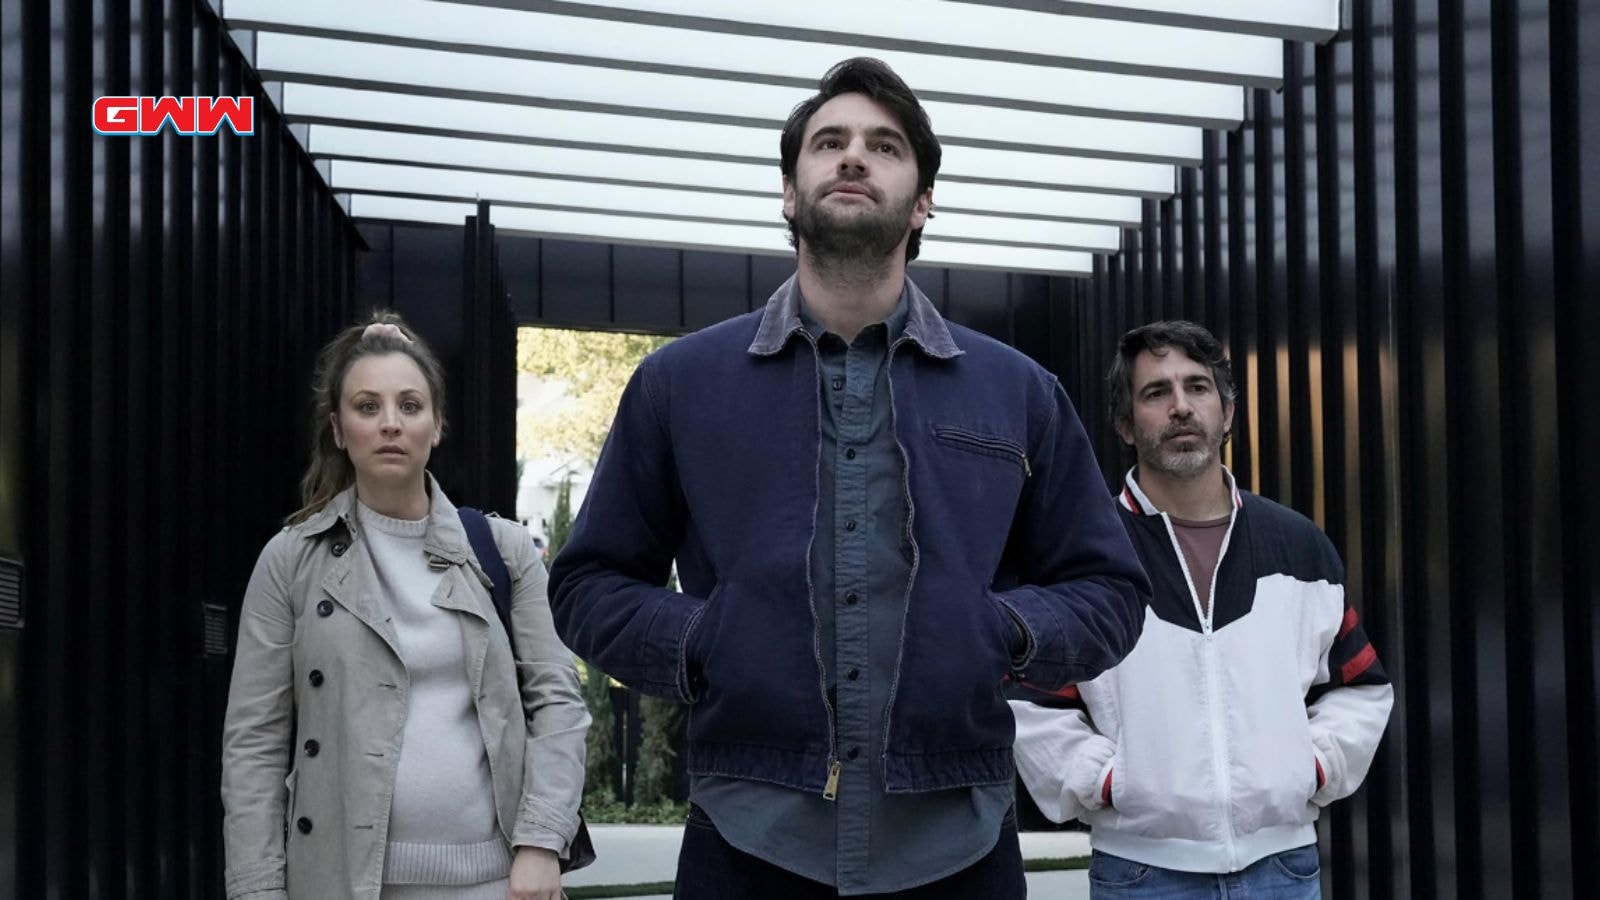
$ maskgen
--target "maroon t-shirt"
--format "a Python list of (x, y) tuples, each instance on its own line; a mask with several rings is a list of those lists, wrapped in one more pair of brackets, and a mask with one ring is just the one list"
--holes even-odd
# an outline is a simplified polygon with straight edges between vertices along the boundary
[(1208, 615), (1212, 580), (1215, 573), (1223, 542), (1231, 516), (1207, 521), (1190, 521), (1169, 515), (1178, 543), (1182, 550), (1199, 599), (1202, 615)]

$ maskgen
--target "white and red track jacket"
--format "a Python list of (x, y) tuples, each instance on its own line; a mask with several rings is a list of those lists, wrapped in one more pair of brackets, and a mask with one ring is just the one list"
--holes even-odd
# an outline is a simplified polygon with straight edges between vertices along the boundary
[(1314, 823), (1322, 806), (1355, 792), (1369, 769), (1393, 705), (1393, 689), (1345, 594), (1343, 566), (1329, 539), (1309, 520), (1284, 506), (1234, 488), (1234, 507), (1204, 613), (1168, 517), (1154, 508), (1129, 472), (1119, 501), (1125, 525), (1155, 588), (1140, 640), (1124, 662), (1091, 681), (1051, 694), (1037, 693), (1011, 703), (1017, 721), (1016, 756), (1021, 777), (1041, 811), (1055, 822), (1078, 818), (1092, 826), (1092, 844), (1102, 851), (1163, 868), (1218, 873), (1238, 871), (1271, 854), (1315, 842)]

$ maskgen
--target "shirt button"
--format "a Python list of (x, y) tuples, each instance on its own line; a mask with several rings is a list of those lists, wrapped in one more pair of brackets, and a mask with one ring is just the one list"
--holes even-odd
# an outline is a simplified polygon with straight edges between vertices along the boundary
[(831, 385), (834, 390), (841, 390), (846, 380), (842, 377), (837, 376), (832, 379)]
[(858, 747), (851, 747), (847, 753), (847, 758), (852, 761), (857, 759), (860, 755), (860, 751)]
[(313, 823), (308, 817), (301, 817), (297, 820), (296, 827), (303, 834), (309, 834), (313, 828)]
[(854, 592), (850, 592), (845, 597), (845, 603), (852, 606), (856, 604), (858, 600), (858, 595)]
[(845, 455), (847, 459), (852, 460), (856, 458), (856, 451), (853, 449), (847, 449)]
[(320, 751), (320, 743), (314, 739), (310, 739), (305, 742), (304, 747), (305, 754), (309, 757), (316, 757)]
[(331, 601), (327, 600), (321, 600), (317, 606), (317, 612), (320, 617), (328, 617), (332, 615), (333, 611), (333, 605)]
[(325, 682), (324, 674), (319, 670), (312, 670), (308, 676), (308, 680), (313, 687), (320, 687)]
[(848, 680), (855, 681), (859, 679), (859, 670), (854, 668), (853, 668), (848, 671), (847, 676)]
[(345, 553), (348, 548), (348, 543), (341, 541), (333, 543), (331, 550), (336, 557), (341, 556)]
[(847, 532), (852, 532), (856, 530), (856, 522), (853, 520), (847, 521), (845, 528)]

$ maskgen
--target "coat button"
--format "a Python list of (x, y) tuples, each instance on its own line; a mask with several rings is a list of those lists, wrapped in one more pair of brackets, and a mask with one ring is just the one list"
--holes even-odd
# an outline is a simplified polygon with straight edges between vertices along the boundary
[(334, 556), (342, 556), (348, 548), (348, 544), (343, 541), (337, 541), (332, 545), (331, 550)]
[(851, 747), (846, 754), (848, 759), (854, 761), (859, 757), (860, 751), (858, 747)]
[(303, 834), (309, 834), (313, 828), (313, 823), (308, 817), (300, 817), (296, 823), (297, 829)]
[(858, 601), (858, 595), (854, 592), (849, 592), (844, 598), (847, 605), (854, 606)]
[(308, 680), (313, 687), (321, 687), (325, 679), (323, 673), (319, 670), (312, 670), (308, 676)]
[(858, 680), (860, 674), (858, 669), (853, 668), (848, 671), (847, 676), (848, 680), (853, 681)]
[(310, 739), (305, 742), (304, 747), (305, 754), (309, 757), (316, 757), (320, 751), (320, 744), (314, 739)]
[(845, 455), (848, 460), (854, 460), (856, 457), (856, 451), (853, 449), (847, 449)]
[(331, 601), (327, 600), (321, 600), (317, 606), (317, 612), (320, 617), (328, 617), (332, 615), (333, 611), (333, 605)]

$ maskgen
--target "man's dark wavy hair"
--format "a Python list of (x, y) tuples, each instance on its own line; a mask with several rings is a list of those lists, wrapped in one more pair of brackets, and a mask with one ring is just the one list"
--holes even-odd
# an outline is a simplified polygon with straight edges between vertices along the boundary
[[(820, 81), (818, 93), (797, 105), (784, 125), (780, 140), (780, 165), (783, 176), (793, 182), (801, 145), (809, 121), (819, 108), (833, 98), (846, 93), (861, 93), (885, 107), (898, 122), (910, 143), (918, 168), (918, 195), (932, 187), (941, 162), (942, 151), (927, 114), (910, 88), (887, 64), (875, 58), (859, 57), (845, 60), (831, 67)], [(918, 257), (922, 228), (911, 232), (906, 249), (906, 261), (912, 261)], [(798, 238), (792, 220), (789, 227), (791, 244), (797, 246)]]

